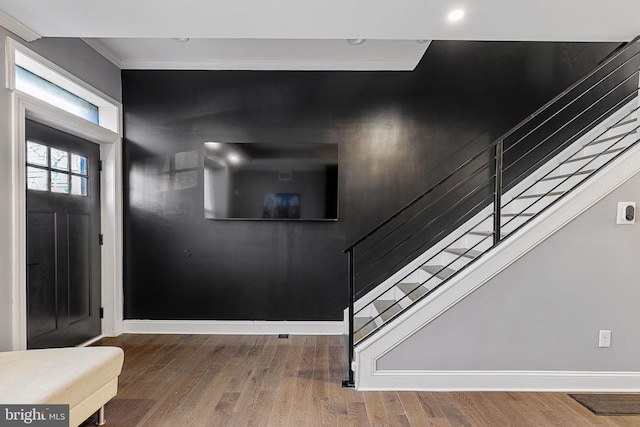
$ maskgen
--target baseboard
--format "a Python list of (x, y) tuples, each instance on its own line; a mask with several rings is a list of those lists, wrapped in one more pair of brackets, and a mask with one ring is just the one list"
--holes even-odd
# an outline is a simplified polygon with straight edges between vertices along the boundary
[(249, 335), (275, 335), (280, 334), (303, 335), (343, 335), (345, 328), (343, 321), (216, 321), (194, 320), (124, 320), (124, 333), (157, 334), (226, 334)]
[(372, 375), (362, 380), (363, 384), (358, 385), (358, 391), (375, 390), (450, 391), (502, 391), (597, 392), (640, 392), (640, 372), (602, 372), (580, 371), (377, 371)]

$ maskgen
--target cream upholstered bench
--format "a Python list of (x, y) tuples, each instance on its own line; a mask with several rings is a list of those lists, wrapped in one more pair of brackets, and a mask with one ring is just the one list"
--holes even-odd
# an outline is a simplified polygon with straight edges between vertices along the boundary
[(118, 377), (121, 372), (124, 358), (124, 351), (117, 347), (101, 347), (97, 346), (35, 350), (0, 352), (0, 404), (69, 404), (70, 426), (77, 426), (82, 423), (94, 413), (100, 411), (99, 422), (104, 424), (104, 405), (117, 394)]

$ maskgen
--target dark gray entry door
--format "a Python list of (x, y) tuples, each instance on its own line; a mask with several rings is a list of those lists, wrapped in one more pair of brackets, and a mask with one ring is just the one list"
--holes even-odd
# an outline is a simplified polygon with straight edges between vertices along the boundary
[(26, 122), (27, 196), (27, 344), (28, 349), (70, 346), (77, 345), (99, 335), (101, 331), (100, 309), (101, 299), (99, 234), (100, 222), (99, 145), (31, 121)]

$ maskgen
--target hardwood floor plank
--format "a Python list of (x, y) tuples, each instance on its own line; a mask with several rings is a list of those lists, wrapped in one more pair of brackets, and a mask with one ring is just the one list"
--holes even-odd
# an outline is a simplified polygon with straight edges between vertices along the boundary
[(383, 402), (381, 393), (365, 393), (364, 397), (369, 424), (372, 426), (387, 426), (391, 425), (391, 423)]
[(380, 393), (391, 426), (406, 427), (411, 425), (397, 393), (390, 391)]
[[(536, 426), (623, 427), (640, 426), (640, 416), (597, 416), (563, 393), (479, 392), (361, 392), (340, 387), (344, 374), (343, 338), (338, 336), (292, 336), (287, 339), (279, 339), (274, 336), (187, 335), (143, 335), (125, 334), (116, 338), (106, 338), (93, 345), (115, 345), (125, 349), (125, 359), (117, 396), (106, 405), (106, 416), (109, 427), (166, 427), (321, 426), (418, 426), (444, 427), (463, 426), (500, 426), (531, 427)], [(88, 427), (94, 421), (93, 417), (82, 425)]]
[(303, 337), (304, 342), (303, 349), (297, 368), (294, 394), (296, 402), (291, 409), (288, 420), (286, 425), (297, 426), (302, 426), (309, 425), (310, 416), (318, 414), (317, 402), (314, 401), (312, 394), (313, 370), (315, 349), (317, 337), (307, 336)]
[(268, 425), (280, 426), (284, 425), (289, 416), (292, 406), (292, 401), (296, 400), (295, 393), (295, 387), (297, 379), (297, 371), (300, 359), (302, 357), (303, 345), (300, 344), (304, 343), (300, 337), (292, 337), (285, 342), (288, 347), (287, 357), (281, 381), (277, 389), (274, 406), (268, 419)]
[(427, 417), (418, 398), (417, 393), (404, 391), (397, 393), (405, 413), (406, 413), (411, 426), (434, 426), (435, 424), (431, 421)]

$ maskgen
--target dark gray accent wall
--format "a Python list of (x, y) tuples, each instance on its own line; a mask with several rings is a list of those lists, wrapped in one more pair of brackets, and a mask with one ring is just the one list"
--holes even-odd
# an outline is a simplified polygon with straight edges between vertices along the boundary
[[(125, 193), (125, 319), (304, 320), (340, 320), (347, 301), (345, 247), (437, 181), (466, 158), (488, 144), (594, 67), (617, 46), (613, 44), (482, 42), (433, 42), (415, 72), (163, 71), (123, 71)], [(203, 141), (232, 142), (323, 142), (339, 144), (339, 219), (336, 223), (237, 221), (216, 221), (205, 219), (203, 201)], [(176, 158), (183, 156), (197, 156), (199, 166), (191, 171), (175, 169)]]

